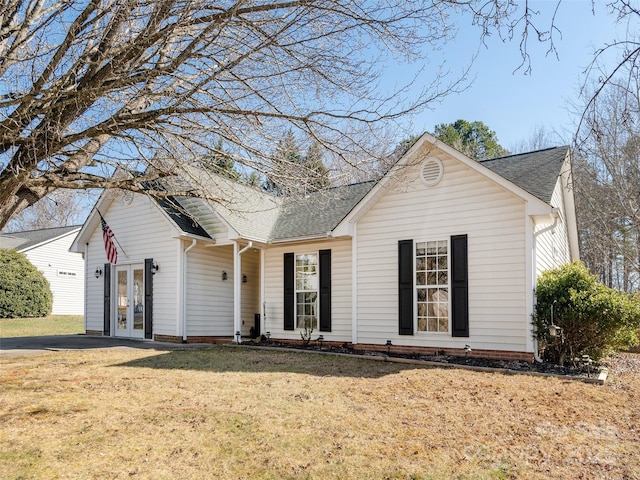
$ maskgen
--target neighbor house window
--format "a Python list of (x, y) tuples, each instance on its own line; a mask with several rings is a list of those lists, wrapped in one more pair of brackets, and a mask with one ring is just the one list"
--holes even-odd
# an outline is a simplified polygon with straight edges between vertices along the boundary
[(295, 269), (296, 301), (296, 328), (317, 328), (318, 310), (317, 300), (318, 300), (318, 254), (301, 254), (296, 256)]
[(448, 242), (444, 240), (416, 243), (416, 282), (417, 316), (417, 330), (424, 332), (449, 332), (449, 282), (448, 259)]

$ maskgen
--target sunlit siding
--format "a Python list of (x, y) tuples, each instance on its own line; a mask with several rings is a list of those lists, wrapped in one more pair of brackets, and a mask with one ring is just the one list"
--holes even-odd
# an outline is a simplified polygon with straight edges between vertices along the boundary
[[(556, 227), (537, 236), (536, 243), (536, 253), (537, 257), (536, 268), (536, 274), (539, 275), (542, 271), (553, 268), (571, 261), (569, 246), (565, 207), (564, 209), (563, 191), (560, 180), (556, 184), (552, 197), (552, 206), (559, 208), (559, 218)], [(536, 227), (536, 231), (542, 230), (550, 225), (552, 221), (550, 218), (549, 224), (542, 224)]]
[[(200, 244), (188, 252), (186, 269), (187, 285), (185, 294), (186, 300), (186, 312), (187, 336), (228, 336), (233, 339), (233, 246), (222, 246), (206, 247)], [(228, 276), (226, 281), (222, 280), (222, 271), (226, 271)]]
[(326, 340), (339, 341), (351, 341), (352, 283), (351, 240), (337, 240), (330, 241), (309, 243), (292, 246), (284, 246), (272, 247), (265, 251), (265, 283), (266, 323), (265, 330), (270, 331), (273, 337), (292, 339), (300, 339), (299, 331), (284, 331), (283, 326), (283, 299), (284, 293), (283, 262), (284, 254), (290, 252), (298, 254), (311, 253), (316, 253), (320, 250), (331, 249), (332, 332), (314, 332), (313, 337), (321, 333)]
[(51, 241), (27, 250), (24, 253), (33, 265), (42, 272), (49, 283), (53, 296), (52, 315), (84, 315), (84, 261), (80, 253), (68, 252), (78, 231), (74, 231)]
[[(384, 344), (389, 339), (395, 345), (426, 346), (460, 348), (467, 344), (479, 349), (526, 351), (526, 337), (529, 324), (525, 307), (526, 281), (525, 203), (491, 181), (460, 163), (441, 154), (445, 175), (435, 187), (426, 187), (418, 177), (418, 167), (406, 167), (398, 187), (390, 187), (357, 225), (358, 280), (357, 303), (358, 327), (358, 343)], [(468, 234), (469, 321), (470, 338), (454, 338), (448, 333), (415, 333), (411, 336), (398, 336), (398, 240), (412, 239), (416, 242), (448, 239), (453, 235)]]
[[(179, 241), (173, 238), (170, 223), (159, 210), (155, 203), (141, 195), (135, 195), (130, 204), (126, 204), (119, 198), (115, 199), (108, 209), (101, 212), (114, 233), (119, 245), (118, 264), (143, 264), (145, 258), (153, 258), (161, 268), (153, 279), (153, 334), (177, 335), (177, 299), (178, 285), (177, 264)], [(103, 298), (104, 278), (96, 279), (93, 273), (97, 266), (106, 264), (106, 260), (101, 231), (99, 225), (91, 235), (88, 248), (87, 262), (89, 274), (87, 280), (87, 303), (86, 330), (102, 331), (103, 326)]]

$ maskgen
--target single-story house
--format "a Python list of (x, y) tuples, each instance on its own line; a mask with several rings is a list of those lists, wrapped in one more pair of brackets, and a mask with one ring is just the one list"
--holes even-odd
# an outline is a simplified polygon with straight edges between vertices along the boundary
[[(542, 270), (579, 258), (578, 241), (568, 146), (477, 162), (425, 133), (381, 180), (327, 189), (301, 197), (281, 198), (194, 168), (190, 175), (210, 196), (220, 195), (224, 202), (182, 197), (159, 202), (144, 195), (103, 194), (73, 243), (72, 250), (83, 253), (90, 273), (85, 279), (87, 334), (132, 337), (178, 342), (229, 342), (267, 333), (272, 340), (299, 342), (305, 327), (313, 327), (313, 339), (322, 334), (324, 343), (348, 344), (361, 349), (385, 349), (390, 340), (393, 349), (429, 353), (463, 353), (466, 345), (478, 356), (532, 360), (536, 352), (531, 323), (537, 277)], [(117, 265), (106, 263), (99, 210), (120, 245)]]
[(4, 234), (0, 234), (0, 248), (13, 249), (24, 254), (37, 269), (42, 272), (49, 283), (53, 296), (52, 315), (84, 315), (85, 265), (82, 254), (68, 251), (81, 227), (77, 226), (62, 227), (42, 229)]

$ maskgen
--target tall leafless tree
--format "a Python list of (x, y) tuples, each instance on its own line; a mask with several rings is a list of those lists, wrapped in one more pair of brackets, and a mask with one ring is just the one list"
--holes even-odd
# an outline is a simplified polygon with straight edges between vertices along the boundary
[(640, 74), (635, 71), (609, 80), (606, 88), (595, 87), (599, 90), (597, 97), (588, 93), (586, 102), (588, 107), (582, 118), (581, 128), (576, 138), (576, 152), (574, 164), (575, 191), (581, 239), (582, 257), (592, 271), (599, 274), (603, 281), (610, 286), (630, 292), (640, 291)]
[[(114, 173), (114, 169), (146, 172), (146, 179), (177, 173), (181, 164), (211, 153), (211, 145), (221, 137), (238, 164), (263, 174), (271, 169), (271, 148), (288, 128), (319, 142), (325, 151), (347, 162), (369, 158), (381, 149), (370, 139), (404, 114), (418, 111), (444, 95), (463, 87), (464, 72), (454, 77), (438, 66), (420, 71), (419, 80), (424, 87), (417, 95), (411, 79), (392, 92), (378, 86), (383, 67), (391, 61), (424, 62), (426, 52), (439, 49), (453, 33), (451, 16), (467, 19), (478, 28), (480, 36), (496, 32), (505, 38), (519, 38), (525, 66), (529, 60), (526, 48), (529, 35), (553, 45), (555, 28), (537, 29), (529, 3), (518, 4), (512, 0), (370, 0), (3, 0), (0, 9), (0, 229), (16, 214), (56, 189), (121, 188), (142, 192), (141, 177)], [(149, 195), (196, 194), (190, 191), (146, 191)]]

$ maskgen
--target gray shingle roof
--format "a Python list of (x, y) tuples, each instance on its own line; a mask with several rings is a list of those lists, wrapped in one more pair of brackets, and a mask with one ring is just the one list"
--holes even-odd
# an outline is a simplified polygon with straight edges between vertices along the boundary
[[(216, 197), (221, 200), (210, 200), (180, 198), (179, 202), (184, 209), (196, 217), (202, 214), (202, 207), (206, 205), (221, 218), (243, 238), (266, 242), (292, 240), (308, 237), (321, 237), (332, 231), (356, 206), (375, 185), (374, 181), (330, 188), (304, 196), (277, 197), (258, 189), (197, 168), (187, 169), (189, 184), (209, 197)], [(549, 203), (568, 150), (565, 146), (482, 161), (481, 164), (543, 201)], [(206, 221), (203, 228), (192, 220), (192, 227), (207, 230)]]
[(24, 251), (34, 246), (57, 238), (75, 230), (80, 229), (80, 226), (68, 226), (64, 227), (59, 227), (18, 232), (4, 234), (0, 234), (0, 248), (13, 249), (20, 251)]
[(488, 168), (546, 203), (550, 203), (557, 180), (568, 151), (569, 146), (562, 146), (525, 153), (481, 161), (482, 165)]
[(326, 234), (335, 228), (342, 220), (374, 186), (375, 182), (371, 181), (351, 185), (329, 188), (306, 196), (287, 199), (278, 217), (271, 234), (271, 240), (277, 240), (292, 239), (300, 237), (306, 237)]

